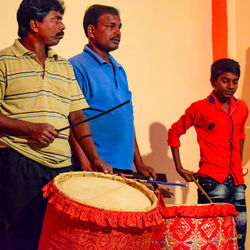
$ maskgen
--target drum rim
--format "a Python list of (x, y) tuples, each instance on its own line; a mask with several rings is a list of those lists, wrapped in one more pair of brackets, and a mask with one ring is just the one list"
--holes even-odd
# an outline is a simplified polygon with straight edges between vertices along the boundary
[(176, 205), (178, 204), (172, 204), (174, 205), (169, 204), (165, 205), (165, 206), (162, 210), (162, 212), (165, 218), (182, 217), (198, 218), (211, 217), (219, 217), (232, 216), (236, 216), (238, 213), (236, 209), (232, 204), (228, 203), (209, 203), (205, 204), (182, 204)]
[[(126, 177), (121, 177), (116, 175), (106, 174), (99, 172), (98, 172), (76, 171), (78, 172), (68, 172), (62, 173), (56, 176), (53, 180), (54, 185), (58, 191), (58, 192), (62, 194), (68, 198), (83, 205), (85, 205), (91, 207), (110, 211), (127, 212), (147, 212), (151, 211), (157, 207), (157, 202), (158, 200), (155, 194), (148, 188), (144, 185), (134, 180), (125, 178)], [(62, 182), (68, 179), (74, 177), (91, 177), (104, 178), (125, 183), (134, 188), (135, 188), (140, 191), (151, 201), (151, 205), (147, 207), (139, 209), (130, 209), (104, 208), (100, 206), (95, 206), (89, 202), (83, 201), (79, 199), (71, 197), (67, 194), (62, 191), (59, 186)]]

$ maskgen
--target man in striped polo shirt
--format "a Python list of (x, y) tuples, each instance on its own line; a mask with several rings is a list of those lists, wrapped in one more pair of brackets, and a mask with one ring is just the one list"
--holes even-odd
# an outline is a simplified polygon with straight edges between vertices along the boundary
[[(85, 116), (82, 110), (88, 106), (78, 86), (70, 63), (56, 54), (50, 47), (58, 44), (63, 37), (65, 27), (62, 21), (64, 10), (62, 1), (56, 0), (23, 0), (17, 12), (17, 17), (19, 28), (18, 33), (19, 37), (12, 46), (0, 51), (0, 96), (1, 100), (0, 111), (0, 249), (37, 249), (43, 217), (45, 211), (46, 203), (41, 194), (41, 188), (59, 173), (72, 170), (70, 145), (68, 141), (69, 137), (69, 129), (58, 134), (56, 130), (78, 122), (84, 120)], [(91, 135), (89, 124), (85, 123), (73, 128), (73, 132), (90, 161), (96, 168), (108, 173), (112, 172), (112, 168), (100, 158), (96, 150)]]

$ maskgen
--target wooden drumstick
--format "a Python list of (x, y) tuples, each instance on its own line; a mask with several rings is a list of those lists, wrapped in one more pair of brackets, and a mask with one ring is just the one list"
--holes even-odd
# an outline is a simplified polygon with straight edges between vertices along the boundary
[(203, 193), (210, 203), (214, 203), (213, 202), (206, 192), (205, 191), (197, 181), (193, 175), (192, 174), (191, 178), (193, 181), (197, 186), (199, 190)]

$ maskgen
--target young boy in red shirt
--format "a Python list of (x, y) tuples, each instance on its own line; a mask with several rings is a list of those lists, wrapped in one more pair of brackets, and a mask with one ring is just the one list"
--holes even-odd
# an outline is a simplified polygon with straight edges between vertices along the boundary
[[(236, 219), (236, 227), (238, 235), (238, 245), (239, 249), (245, 249), (246, 225), (247, 218), (246, 214), (245, 187), (242, 169), (242, 157), (245, 135), (244, 128), (248, 113), (248, 108), (244, 101), (235, 98), (234, 95), (237, 89), (240, 75), (240, 68), (239, 63), (231, 59), (220, 59), (212, 64), (211, 71), (211, 82), (213, 89), (212, 93), (205, 99), (192, 103), (190, 107), (186, 109), (185, 114), (181, 116), (179, 120), (173, 124), (168, 134), (168, 143), (171, 147), (172, 152), (177, 172), (189, 183), (194, 172), (183, 168), (180, 158), (179, 150), (180, 144), (179, 137), (187, 131), (193, 125), (197, 133), (197, 139), (200, 149), (200, 155), (199, 170), (196, 175), (200, 184), (214, 202), (220, 202), (232, 203), (236, 208), (238, 212)], [(206, 198), (198, 189), (198, 203), (209, 203)]]

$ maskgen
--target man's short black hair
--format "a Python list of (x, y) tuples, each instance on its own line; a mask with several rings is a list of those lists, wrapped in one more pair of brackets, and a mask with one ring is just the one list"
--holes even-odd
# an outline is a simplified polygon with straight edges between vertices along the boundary
[(232, 59), (224, 58), (222, 59), (220, 59), (214, 62), (211, 67), (211, 82), (212, 82), (216, 81), (219, 76), (224, 73), (229, 72), (235, 74), (239, 77), (240, 77), (240, 68), (239, 63)]
[(97, 26), (98, 20), (101, 15), (106, 14), (111, 14), (119, 16), (119, 11), (115, 8), (111, 6), (108, 6), (95, 4), (95, 5), (90, 6), (85, 12), (84, 18), (83, 21), (83, 25), (85, 33), (85, 34), (88, 38), (88, 34), (87, 30), (89, 25), (93, 25), (95, 27)]
[(63, 1), (61, 0), (23, 0), (21, 3), (17, 12), (18, 30), (18, 34), (20, 38), (21, 38), (25, 37), (28, 33), (30, 28), (30, 20), (36, 20), (40, 22), (42, 22), (44, 17), (52, 10), (60, 12), (62, 14), (64, 14), (64, 10)]

